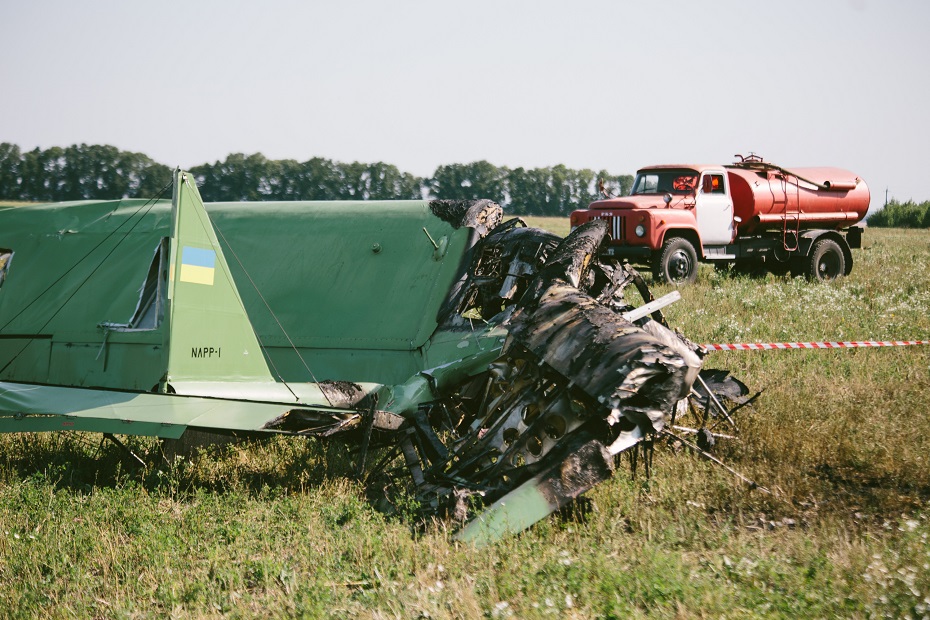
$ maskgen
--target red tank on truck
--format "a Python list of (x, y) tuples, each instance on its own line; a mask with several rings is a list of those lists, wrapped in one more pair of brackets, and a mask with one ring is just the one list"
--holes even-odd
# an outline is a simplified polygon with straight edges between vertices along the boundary
[(657, 165), (638, 170), (630, 195), (599, 200), (571, 214), (572, 229), (594, 218), (608, 221), (611, 239), (604, 247), (604, 253), (651, 265), (655, 279), (678, 285), (695, 282), (699, 262), (713, 263), (717, 268), (749, 272), (768, 271), (806, 276), (810, 280), (831, 281), (849, 274), (853, 265), (852, 249), (861, 248), (862, 227), (856, 226), (866, 215), (871, 197), (866, 182), (851, 172), (836, 168), (783, 168), (752, 155), (729, 165)]

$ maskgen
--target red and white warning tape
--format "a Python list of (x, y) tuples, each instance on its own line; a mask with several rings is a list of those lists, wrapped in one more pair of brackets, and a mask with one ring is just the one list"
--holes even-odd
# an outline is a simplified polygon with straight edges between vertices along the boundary
[(912, 340), (910, 341), (855, 341), (833, 342), (800, 342), (778, 343), (746, 343), (724, 344), (702, 344), (704, 348), (710, 350), (736, 350), (740, 351), (745, 350), (797, 349), (823, 349), (846, 348), (879, 347), (888, 347), (922, 345), (930, 344), (929, 340)]

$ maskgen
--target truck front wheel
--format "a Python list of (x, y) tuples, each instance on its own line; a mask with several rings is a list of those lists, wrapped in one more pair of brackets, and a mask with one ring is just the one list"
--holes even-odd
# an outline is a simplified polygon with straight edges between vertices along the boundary
[(694, 246), (686, 239), (678, 237), (673, 237), (665, 241), (659, 254), (654, 260), (653, 269), (653, 274), (656, 280), (664, 281), (674, 285), (691, 284), (695, 282), (697, 275), (697, 256)]
[(838, 243), (831, 239), (819, 239), (813, 246), (808, 257), (805, 274), (810, 281), (831, 282), (845, 275), (845, 258), (842, 250)]

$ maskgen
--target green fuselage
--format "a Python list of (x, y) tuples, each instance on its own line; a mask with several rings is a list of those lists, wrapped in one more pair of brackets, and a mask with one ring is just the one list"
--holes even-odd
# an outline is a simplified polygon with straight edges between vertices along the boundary
[[(498, 342), (476, 338), (473, 333), (437, 331), (440, 310), (460, 272), (473, 230), (455, 227), (433, 214), (427, 201), (337, 202), (220, 203), (206, 205), (243, 303), (272, 367), (288, 382), (336, 379), (399, 385), (422, 370), (467, 357)], [(0, 248), (13, 252), (0, 292), (0, 380), (149, 391), (163, 379), (167, 362), (166, 329), (158, 265), (159, 249), (171, 233), (170, 201), (125, 200), (38, 205), (0, 211)], [(226, 355), (207, 341), (191, 349), (190, 356)]]

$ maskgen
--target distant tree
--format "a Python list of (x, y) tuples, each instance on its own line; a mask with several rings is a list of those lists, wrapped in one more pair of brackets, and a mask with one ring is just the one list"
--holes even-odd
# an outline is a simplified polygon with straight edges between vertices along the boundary
[(550, 168), (551, 180), (548, 189), (550, 200), (548, 201), (549, 211), (547, 215), (558, 216), (568, 215), (571, 211), (566, 212), (566, 205), (570, 203), (572, 191), (571, 183), (574, 170), (573, 172), (561, 164), (559, 164)]
[(395, 166), (379, 162), (368, 164), (354, 162), (347, 164), (338, 164), (336, 168), (340, 171), (343, 184), (340, 197), (347, 199), (366, 200), (412, 199), (422, 197), (421, 179), (407, 173), (403, 173)]
[[(614, 197), (630, 195), (634, 178), (632, 175), (612, 175), (604, 169), (597, 173), (598, 180), (603, 180), (605, 189), (610, 196)], [(605, 197), (600, 194), (599, 199)]]
[(506, 188), (507, 168), (499, 168), (485, 160), (464, 164), (454, 164), (439, 166), (428, 183), (429, 190), (432, 196), (441, 199), (476, 199), (485, 198), (504, 203), (507, 195)]
[(472, 198), (471, 183), (467, 176), (464, 165), (460, 164), (450, 164), (437, 167), (433, 175), (427, 182), (432, 196), (439, 199), (455, 199)]
[(190, 172), (195, 175), (202, 197), (206, 201), (259, 201), (273, 193), (273, 187), (268, 178), (268, 160), (260, 153), (247, 156), (241, 153), (229, 154), (224, 161), (193, 167)]
[(598, 174), (589, 169), (574, 170), (561, 165), (552, 167), (552, 182), (557, 205), (554, 215), (567, 216), (573, 211), (580, 208), (586, 208), (590, 203), (599, 198), (598, 187)]
[(515, 168), (507, 174), (508, 211), (516, 215), (566, 216), (576, 209), (585, 208), (593, 201), (603, 197), (598, 191), (598, 179), (605, 179), (605, 184), (611, 195), (620, 195), (624, 189), (628, 192), (632, 184), (632, 177), (611, 175), (605, 171), (595, 172), (589, 169), (573, 170), (561, 164), (552, 167), (529, 169)]
[(58, 147), (52, 147), (43, 151), (38, 148), (23, 154), (21, 173), (20, 199), (43, 202), (57, 201), (62, 200), (64, 183), (63, 170), (65, 165), (63, 148)]
[(917, 228), (930, 227), (930, 200), (918, 204), (910, 200), (902, 203), (895, 200), (892, 200), (880, 210), (867, 217), (866, 221), (869, 226), (876, 227)]
[(0, 143), (0, 197), (13, 198), (20, 196), (20, 169), (22, 162), (22, 156), (19, 146), (8, 143)]
[(550, 170), (545, 168), (526, 169), (519, 167), (510, 171), (508, 175), (508, 192), (510, 199), (507, 206), (509, 211), (516, 215), (543, 215), (548, 213), (548, 189), (550, 182)]
[(362, 200), (366, 199), (367, 179), (366, 180), (367, 166), (359, 162), (345, 163), (337, 164), (336, 168), (339, 173), (341, 181), (339, 190), (338, 199), (347, 200)]
[(342, 182), (342, 174), (337, 164), (331, 160), (318, 157), (299, 163), (289, 160), (280, 170), (280, 177), (277, 182), (286, 192), (282, 194), (281, 199), (298, 200), (335, 200), (340, 197)]
[(633, 185), (634, 179), (634, 175), (622, 175), (615, 177), (617, 181), (621, 185), (621, 190), (620, 195), (625, 196), (630, 195)]
[(119, 199), (129, 194), (129, 179), (121, 171), (121, 152), (113, 146), (79, 144), (63, 149), (62, 157), (60, 193), (56, 199), (60, 200), (103, 199)]
[(422, 179), (411, 174), (402, 172), (395, 166), (381, 162), (377, 162), (367, 166), (367, 198), (375, 200), (406, 199), (422, 199)]
[(120, 165), (121, 173), (126, 177), (128, 184), (127, 197), (153, 198), (167, 193), (170, 197), (170, 191), (168, 187), (172, 180), (171, 170), (168, 166), (155, 162), (148, 157), (140, 153), (122, 152)]
[(269, 198), (273, 200), (296, 200), (299, 193), (299, 183), (301, 179), (301, 165), (295, 160), (289, 159), (269, 162), (266, 170), (268, 175), (269, 189)]
[(3, 144), (0, 148), (0, 196), (24, 200), (49, 201), (92, 199), (118, 199), (126, 197), (150, 197), (158, 194), (170, 180), (170, 169), (141, 154), (120, 151), (114, 147), (105, 145), (73, 145), (65, 148), (55, 147), (45, 150), (38, 149), (22, 154), (15, 145)]
[(307, 200), (338, 200), (343, 194), (343, 181), (344, 173), (341, 168), (342, 165), (329, 159), (317, 157), (307, 161), (302, 164), (305, 191), (300, 194), (300, 199)]

